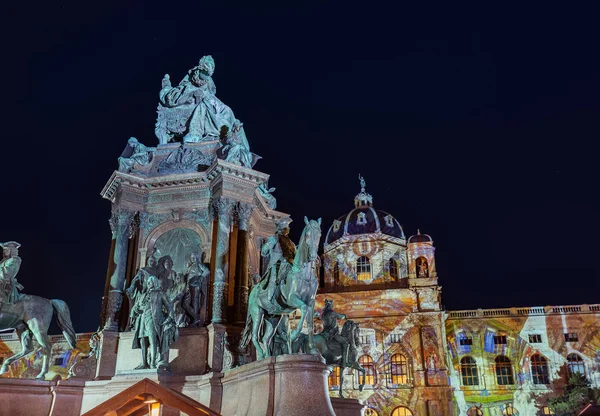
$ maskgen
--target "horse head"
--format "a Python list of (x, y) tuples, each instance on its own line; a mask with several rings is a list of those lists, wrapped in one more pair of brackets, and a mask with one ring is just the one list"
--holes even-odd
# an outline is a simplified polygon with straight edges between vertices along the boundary
[(318, 259), (318, 248), (321, 236), (321, 217), (317, 220), (309, 220), (305, 216), (304, 219), (306, 225), (301, 236), (298, 253), (302, 258), (299, 259), (300, 263), (309, 262), (313, 262)]

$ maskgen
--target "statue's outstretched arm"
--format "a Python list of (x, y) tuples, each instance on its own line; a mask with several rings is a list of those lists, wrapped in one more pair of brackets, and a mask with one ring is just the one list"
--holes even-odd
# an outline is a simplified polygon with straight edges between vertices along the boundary
[(274, 237), (270, 237), (264, 244), (261, 249), (261, 255), (264, 257), (268, 255), (269, 255), (270, 250), (275, 246), (276, 242), (275, 238)]

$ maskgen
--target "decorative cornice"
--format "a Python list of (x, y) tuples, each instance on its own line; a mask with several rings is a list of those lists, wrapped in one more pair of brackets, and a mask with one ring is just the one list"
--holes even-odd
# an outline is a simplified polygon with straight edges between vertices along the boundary
[(230, 175), (254, 182), (258, 185), (268, 180), (269, 175), (252, 169), (230, 163), (220, 159), (215, 159), (212, 165), (207, 169), (206, 173), (208, 180), (212, 180), (220, 174)]

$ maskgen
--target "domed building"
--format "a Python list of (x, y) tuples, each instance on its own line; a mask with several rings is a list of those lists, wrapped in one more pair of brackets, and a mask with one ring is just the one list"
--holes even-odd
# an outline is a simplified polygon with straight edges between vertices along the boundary
[(407, 238), (401, 224), (392, 214), (374, 207), (373, 196), (366, 192), (365, 180), (361, 178), (361, 188), (354, 200), (354, 209), (333, 221), (325, 236), (323, 261), (324, 267), (324, 285), (317, 297), (317, 311), (323, 306), (325, 299), (333, 300), (335, 310), (360, 324), (360, 348), (358, 361), (366, 371), (366, 386), (361, 392), (357, 374), (343, 378), (336, 366), (329, 379), (331, 395), (336, 397), (341, 383), (344, 396), (362, 399), (369, 406), (366, 415), (450, 415), (452, 397), (444, 355), (443, 313), (440, 306), (440, 288), (437, 281), (433, 241), (429, 235), (419, 233)]

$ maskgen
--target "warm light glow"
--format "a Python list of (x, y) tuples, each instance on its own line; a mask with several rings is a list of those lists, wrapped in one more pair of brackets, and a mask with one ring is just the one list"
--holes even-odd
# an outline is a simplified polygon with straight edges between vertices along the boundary
[(150, 404), (150, 407), (149, 416), (160, 416), (161, 412), (161, 404), (157, 402)]

